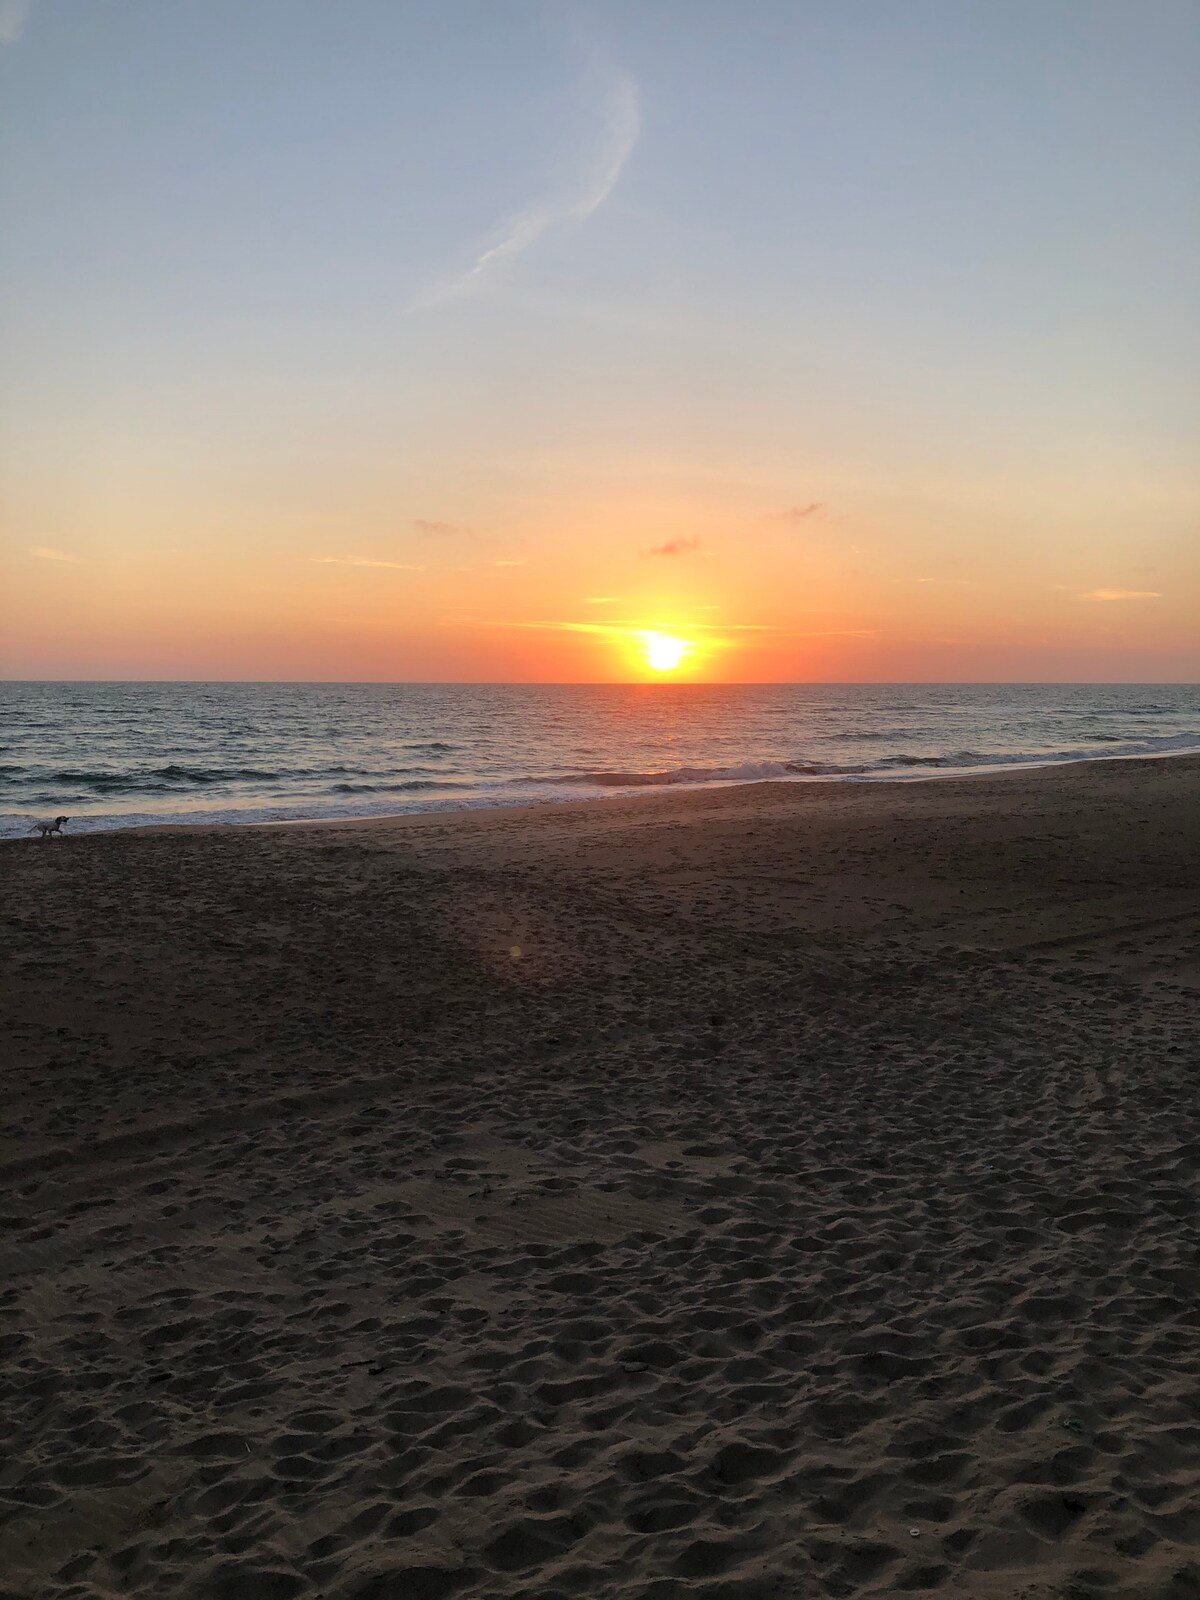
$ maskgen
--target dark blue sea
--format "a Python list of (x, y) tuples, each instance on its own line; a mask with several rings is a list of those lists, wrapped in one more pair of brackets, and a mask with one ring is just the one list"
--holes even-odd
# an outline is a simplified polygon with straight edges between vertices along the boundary
[(22, 834), (33, 819), (66, 812), (73, 832), (151, 823), (288, 821), (599, 797), (654, 786), (745, 782), (767, 778), (799, 782), (855, 782), (923, 778), (982, 769), (1200, 751), (1200, 685), (1090, 685), (512, 685), (0, 682), (0, 837)]

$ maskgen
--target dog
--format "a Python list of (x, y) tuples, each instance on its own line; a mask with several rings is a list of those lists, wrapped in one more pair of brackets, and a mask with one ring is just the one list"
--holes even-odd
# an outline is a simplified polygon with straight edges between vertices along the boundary
[(36, 822), (29, 832), (37, 832), (44, 838), (56, 833), (61, 835), (63, 826), (70, 818), (66, 816), (59, 816), (51, 821), (42, 821)]

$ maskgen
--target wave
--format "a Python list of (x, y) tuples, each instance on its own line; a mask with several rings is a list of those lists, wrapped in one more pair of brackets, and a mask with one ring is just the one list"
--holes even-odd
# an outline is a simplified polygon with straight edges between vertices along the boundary
[(173, 764), (152, 770), (150, 776), (174, 782), (200, 784), (245, 781), (270, 781), (285, 775), (276, 770), (265, 770), (248, 767), (242, 768), (196, 768)]
[(330, 795), (397, 795), (416, 794), (427, 789), (474, 789), (474, 784), (465, 778), (460, 782), (439, 782), (434, 778), (411, 778), (399, 784), (330, 784)]
[(287, 772), (248, 767), (228, 768), (197, 768), (171, 764), (166, 766), (134, 771), (115, 772), (88, 770), (61, 770), (41, 776), (38, 781), (49, 784), (76, 785), (103, 791), (135, 792), (142, 789), (175, 785), (199, 786), (225, 782), (261, 782), (278, 780), (290, 776)]
[(950, 768), (965, 768), (1062, 764), (1101, 759), (1149, 757), (1189, 752), (1200, 753), (1200, 729), (1142, 740), (1124, 740), (1105, 735), (1087, 735), (1090, 741), (1106, 743), (1104, 752), (1097, 752), (1092, 744), (1053, 751), (960, 752), (941, 756), (896, 755), (878, 763), (880, 767), (924, 766)]
[[(686, 767), (659, 771), (600, 771), (563, 774), (535, 775), (509, 780), (514, 783), (545, 784), (588, 784), (603, 787), (633, 787), (725, 781), (749, 781), (793, 776), (802, 769), (793, 763), (776, 761), (762, 761), (715, 768)], [(820, 770), (834, 772), (843, 769), (828, 767)]]
[(1088, 760), (1161, 755), (1191, 751), (1200, 752), (1200, 731), (1138, 741), (1127, 741), (1108, 746), (1101, 756), (1090, 746), (1054, 751), (1031, 751), (979, 752), (967, 750), (944, 754), (898, 753), (871, 763), (844, 764), (806, 760), (750, 761), (734, 765), (707, 767), (684, 767), (654, 771), (605, 770), (551, 775), (534, 775), (510, 781), (531, 784), (588, 785), (599, 787), (646, 787), (798, 778), (863, 778), (909, 770), (957, 770), (1069, 763)]
[(587, 785), (602, 787), (641, 787), (718, 782), (757, 781), (805, 776), (840, 776), (867, 771), (863, 766), (841, 766), (831, 763), (772, 761), (759, 761), (712, 768), (686, 767), (648, 772), (615, 770), (563, 774), (535, 775), (509, 780), (516, 784)]
[(456, 782), (427, 779), (414, 779), (394, 783), (364, 784), (339, 783), (331, 786), (328, 792), (342, 794), (377, 794), (417, 792), (435, 790), (460, 790), (474, 787), (469, 779)]
[(953, 765), (974, 765), (987, 759), (970, 752), (962, 752), (956, 756), (937, 756), (901, 754), (883, 759), (877, 764), (880, 769), (897, 768), (915, 768), (928, 767), (937, 768)]
[(373, 769), (340, 765), (317, 767), (198, 767), (173, 763), (163, 766), (112, 771), (81, 769), (40, 771), (35, 767), (0, 764), (0, 786), (31, 782), (49, 790), (71, 787), (109, 794), (165, 793), (225, 784), (293, 783), (298, 780), (331, 777), (371, 777), (377, 775)]

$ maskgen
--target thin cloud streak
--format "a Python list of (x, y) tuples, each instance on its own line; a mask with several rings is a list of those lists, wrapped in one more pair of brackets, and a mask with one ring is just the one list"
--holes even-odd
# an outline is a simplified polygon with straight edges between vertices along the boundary
[(36, 546), (29, 549), (29, 556), (36, 559), (61, 563), (78, 564), (80, 559), (75, 556), (45, 547)]
[(1099, 602), (1132, 601), (1162, 598), (1161, 593), (1152, 591), (1134, 591), (1111, 589), (1098, 589), (1079, 596), (1083, 600)]
[(30, 8), (30, 0), (0, 0), (0, 45), (11, 45), (17, 43), (22, 36), (28, 19)]
[(497, 626), (508, 628), (572, 632), (604, 635), (615, 637), (642, 636), (649, 631), (660, 632), (675, 636), (682, 630), (718, 633), (758, 633), (777, 638), (876, 637), (877, 629), (794, 630), (763, 624), (711, 623), (692, 621), (681, 623), (666, 621), (637, 622), (627, 619), (603, 623), (564, 621), (528, 621), (500, 622)]
[(468, 296), (481, 286), (495, 270), (516, 259), (548, 231), (558, 225), (572, 222), (581, 223), (595, 213), (612, 194), (641, 131), (638, 88), (630, 76), (622, 74), (613, 83), (606, 106), (604, 139), (588, 180), (574, 197), (560, 201), (545, 200), (517, 214), (465, 272), (434, 285), (412, 299), (406, 309), (410, 312)]
[(461, 536), (472, 537), (472, 529), (441, 520), (414, 518), (411, 525), (423, 533), (444, 536)]
[(365, 568), (378, 568), (411, 572), (422, 572), (427, 570), (424, 566), (407, 564), (375, 559), (342, 557), (321, 557), (319, 558), (310, 558), (313, 564), (347, 566)]
[(699, 537), (679, 538), (668, 541), (661, 546), (653, 547), (646, 552), (649, 556), (658, 557), (668, 557), (695, 552), (701, 549), (701, 541)]

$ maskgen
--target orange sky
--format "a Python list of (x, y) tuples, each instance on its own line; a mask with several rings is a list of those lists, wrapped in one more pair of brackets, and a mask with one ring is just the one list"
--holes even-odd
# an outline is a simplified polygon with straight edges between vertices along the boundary
[[(800, 493), (767, 495), (720, 485), (695, 497), (572, 495), (488, 522), (473, 504), (471, 522), (356, 508), (351, 536), (317, 497), (283, 517), (251, 519), (247, 507), (226, 506), (220, 524), (208, 505), (148, 515), (139, 528), (125, 504), (79, 506), (61, 523), (47, 518), (41, 542), (12, 552), (5, 563), (5, 649), (10, 676), (596, 681), (652, 677), (646, 634), (655, 631), (686, 643), (674, 677), (717, 681), (1188, 678), (1196, 674), (1195, 556), (1190, 546), (1145, 548), (1140, 562), (1097, 553), (1091, 520), (1059, 509), (1057, 545), (1047, 550), (1032, 507), (1004, 540), (983, 496), (974, 506), (897, 507), (841, 483), (823, 500), (810, 499), (815, 473)], [(958, 517), (990, 522), (989, 536), (967, 545), (950, 534)]]

